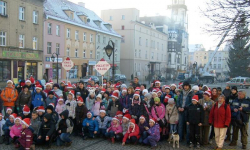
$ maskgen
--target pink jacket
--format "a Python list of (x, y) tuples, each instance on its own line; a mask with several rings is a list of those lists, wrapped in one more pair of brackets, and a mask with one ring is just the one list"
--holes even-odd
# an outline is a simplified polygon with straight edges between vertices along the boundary
[(59, 105), (61, 104), (57, 103), (55, 111), (60, 115), (65, 109), (66, 111), (66, 105), (65, 104)]
[[(163, 119), (165, 115), (165, 108), (164, 104), (162, 104), (159, 106), (154, 105), (151, 110), (151, 115), (152, 113), (153, 118), (157, 119), (160, 118), (158, 119)], [(156, 109), (156, 113), (155, 111)]]
[(14, 125), (11, 127), (10, 134), (10, 135), (12, 139), (15, 135), (16, 136), (20, 137), (21, 135), (22, 127), (21, 123), (19, 126)]
[(118, 125), (115, 125), (111, 124), (111, 125), (107, 130), (107, 132), (113, 131), (117, 133), (115, 134), (122, 133), (123, 130), (121, 125), (118, 123)]

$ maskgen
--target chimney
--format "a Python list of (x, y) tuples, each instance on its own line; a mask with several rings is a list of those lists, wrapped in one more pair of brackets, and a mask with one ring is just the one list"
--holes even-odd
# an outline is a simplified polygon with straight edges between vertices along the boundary
[(85, 3), (81, 2), (78, 2), (78, 6), (79, 5), (85, 8)]

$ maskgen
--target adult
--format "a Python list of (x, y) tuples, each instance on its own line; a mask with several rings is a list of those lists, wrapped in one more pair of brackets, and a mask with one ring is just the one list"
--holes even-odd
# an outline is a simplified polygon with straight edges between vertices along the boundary
[(136, 87), (140, 87), (139, 80), (139, 78), (138, 77), (134, 77), (134, 81), (133, 81), (132, 86), (135, 90)]
[(15, 104), (16, 105), (16, 109), (17, 109), (19, 115), (21, 114), (23, 109), (24, 105), (27, 105), (30, 109), (31, 103), (31, 98), (32, 94), (29, 90), (27, 85), (24, 85), (23, 87), (23, 91), (19, 92), (21, 93), (19, 94)]
[(7, 86), (2, 90), (1, 94), (1, 98), (3, 102), (4, 110), (5, 113), (7, 108), (7, 107), (11, 107), (13, 111), (15, 107), (15, 101), (17, 100), (18, 94), (17, 90), (13, 87), (13, 82), (10, 80), (7, 81)]
[[(217, 88), (212, 88), (211, 93), (211, 99), (216, 103), (218, 101), (218, 97), (219, 97)], [(209, 143), (212, 144), (212, 140), (214, 137), (215, 136), (214, 132), (214, 128), (212, 125), (209, 139)]]
[(47, 83), (48, 79), (48, 78), (46, 73), (44, 73), (43, 78)]
[[(232, 105), (231, 107), (232, 115), (237, 117), (237, 122), (240, 122), (241, 119), (241, 123), (233, 124), (233, 136), (232, 141), (230, 144), (230, 146), (236, 146), (237, 144), (239, 129), (241, 133), (241, 137), (242, 149), (246, 149), (247, 147), (247, 143), (248, 143), (247, 139), (248, 133), (247, 135), (248, 130), (248, 126), (250, 109), (250, 100), (246, 98), (246, 92), (244, 91), (239, 91), (238, 94), (238, 98), (234, 100)], [(239, 115), (241, 117), (238, 117)]]
[(66, 87), (66, 82), (65, 81), (61, 81), (60, 86), (60, 90), (65, 91)]
[(86, 103), (86, 98), (88, 97), (89, 93), (89, 91), (84, 87), (84, 83), (85, 82), (81, 81), (80, 80), (79, 85), (77, 89), (75, 89), (75, 94), (78, 92), (80, 92), (81, 96), (84, 101), (85, 105)]
[(188, 145), (190, 144), (189, 131), (189, 125), (186, 124), (186, 122), (185, 111), (186, 111), (188, 106), (192, 103), (193, 92), (191, 90), (191, 84), (190, 86), (189, 82), (185, 81), (182, 86), (183, 88), (183, 92), (182, 90), (178, 98), (177, 102), (177, 106), (179, 114), (179, 123), (178, 130), (180, 138), (180, 141), (182, 141), (184, 137), (184, 128), (186, 128), (186, 133), (187, 131), (186, 137), (186, 141)]
[(214, 106), (212, 108), (210, 112), (209, 119), (209, 123), (212, 124), (213, 124), (214, 128), (215, 135), (215, 139), (217, 146), (215, 149), (218, 150), (222, 150), (224, 142), (225, 137), (227, 132), (227, 127), (229, 126), (231, 119), (231, 112), (230, 107), (229, 105), (225, 103), (225, 96), (221, 95), (222, 96), (219, 96), (218, 100)]
[(222, 92), (222, 93), (225, 97), (226, 98), (225, 102), (228, 104), (229, 103), (229, 99), (231, 94), (230, 86), (228, 84), (226, 87)]

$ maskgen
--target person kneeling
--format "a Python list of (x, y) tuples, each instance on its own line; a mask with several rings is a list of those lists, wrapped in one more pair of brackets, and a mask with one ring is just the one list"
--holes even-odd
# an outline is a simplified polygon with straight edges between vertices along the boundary
[(99, 125), (99, 129), (97, 134), (99, 135), (97, 136), (104, 137), (105, 137), (105, 135), (108, 125), (112, 119), (111, 117), (107, 116), (106, 115), (106, 111), (104, 110), (100, 110), (100, 112), (99, 116), (96, 117), (96, 121), (97, 121)]
[(83, 139), (86, 140), (88, 136), (90, 138), (95, 138), (95, 136), (97, 133), (99, 127), (98, 126), (98, 122), (95, 120), (93, 120), (93, 113), (89, 112), (87, 114), (87, 118), (85, 118), (82, 124), (83, 126), (83, 132), (84, 134)]
[(124, 136), (122, 145), (124, 146), (126, 142), (127, 143), (129, 144), (130, 143), (136, 144), (140, 136), (139, 133), (140, 131), (138, 126), (135, 122), (135, 119), (131, 119), (129, 124), (130, 124), (129, 128), (125, 135)]
[(147, 131), (149, 135), (144, 141), (143, 139), (143, 143), (146, 144), (150, 144), (152, 149), (156, 149), (157, 147), (157, 143), (160, 139), (160, 128), (158, 123), (156, 123), (156, 119), (153, 118), (149, 120), (149, 124), (150, 128), (146, 127), (145, 128)]
[(112, 143), (113, 143), (115, 142), (115, 137), (116, 139), (116, 140), (120, 140), (122, 137), (122, 126), (121, 126), (118, 118), (117, 117), (113, 117), (115, 118), (112, 118), (112, 122), (110, 127), (108, 128), (106, 134), (105, 132), (105, 136), (108, 138), (111, 138)]
[(26, 118), (22, 120), (22, 129), (20, 138), (17, 139), (17, 143), (18, 147), (17, 148), (19, 147), (19, 150), (27, 150), (31, 148), (33, 141), (33, 129), (29, 127), (30, 125), (30, 119), (28, 118)]

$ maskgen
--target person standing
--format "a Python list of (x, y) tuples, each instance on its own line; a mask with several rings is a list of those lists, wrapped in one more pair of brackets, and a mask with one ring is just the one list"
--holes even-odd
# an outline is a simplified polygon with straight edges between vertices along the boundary
[(23, 91), (21, 91), (16, 101), (15, 106), (16, 104), (16, 108), (17, 110), (19, 115), (21, 114), (23, 109), (24, 105), (27, 105), (30, 109), (31, 103), (31, 98), (32, 94), (29, 90), (27, 85), (24, 85), (23, 87)]
[(75, 90), (75, 94), (78, 92), (80, 92), (82, 99), (83, 99), (85, 104), (86, 104), (86, 98), (88, 97), (89, 93), (89, 91), (84, 87), (84, 83), (85, 82), (81, 81), (80, 80), (78, 88)]
[(46, 73), (44, 73), (43, 78), (47, 83), (48, 79), (48, 78)]
[(139, 78), (138, 77), (134, 77), (134, 81), (133, 81), (132, 86), (135, 90), (136, 87), (140, 87), (139, 80)]
[(215, 149), (218, 150), (222, 150), (224, 142), (225, 137), (227, 132), (227, 128), (228, 128), (231, 121), (231, 112), (230, 107), (229, 105), (225, 103), (225, 96), (221, 95), (222, 96), (219, 96), (218, 100), (214, 106), (212, 108), (210, 112), (209, 119), (209, 124), (213, 124), (214, 128), (215, 135), (215, 139), (217, 146)]

